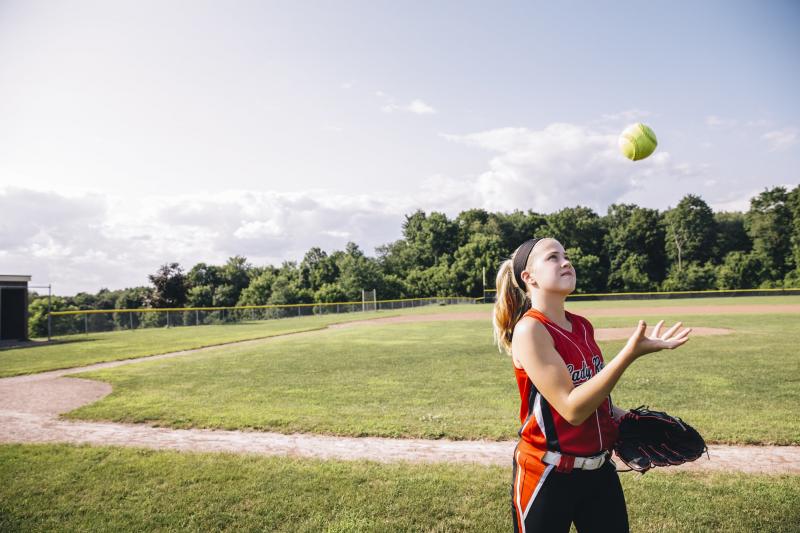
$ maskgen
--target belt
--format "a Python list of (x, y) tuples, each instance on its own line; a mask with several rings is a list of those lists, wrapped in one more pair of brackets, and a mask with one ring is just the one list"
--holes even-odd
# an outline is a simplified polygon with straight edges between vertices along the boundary
[(610, 460), (610, 452), (607, 451), (597, 455), (588, 457), (582, 457), (569, 455), (551, 451), (547, 451), (542, 458), (542, 462), (557, 466), (556, 470), (559, 472), (568, 473), (574, 469), (593, 470), (598, 469), (605, 464), (606, 460)]

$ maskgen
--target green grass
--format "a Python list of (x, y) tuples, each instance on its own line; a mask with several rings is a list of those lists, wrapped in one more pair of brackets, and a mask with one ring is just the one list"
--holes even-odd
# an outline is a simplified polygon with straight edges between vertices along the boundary
[[(357, 327), (319, 332), (314, 335), (276, 338), (256, 346), (225, 346), (185, 358), (159, 360), (79, 375), (112, 383), (113, 393), (101, 401), (69, 413), (69, 418), (129, 422), (147, 422), (162, 426), (307, 432), (338, 435), (503, 440), (516, 438), (519, 397), (510, 360), (493, 348), (490, 325), (485, 321), (456, 321)], [(733, 328), (736, 334), (692, 338), (683, 348), (647, 355), (629, 368), (612, 395), (618, 405), (628, 408), (643, 404), (683, 417), (713, 443), (800, 444), (800, 422), (795, 411), (800, 402), (800, 355), (795, 348), (800, 341), (800, 314), (683, 316), (687, 325)], [(599, 317), (592, 322), (598, 327), (635, 324), (631, 317)], [(607, 360), (619, 351), (625, 341), (601, 342), (603, 353)], [(680, 317), (665, 317), (670, 324)]]
[[(287, 458), (168, 452), (118, 448), (59, 445), (1, 445), (0, 450), (0, 530), (5, 531), (316, 531), (336, 532), (387, 531), (510, 531), (511, 527), (509, 491), (512, 469), (498, 466), (356, 462), (326, 461)], [(739, 532), (768, 531), (775, 533), (798, 531), (800, 520), (800, 476), (679, 473), (653, 471), (640, 478), (632, 474), (621, 474), (632, 532)]]
[(800, 304), (800, 295), (784, 295), (782, 296), (748, 296), (726, 297), (683, 298), (661, 299), (631, 300), (610, 300), (576, 301), (567, 300), (567, 307), (576, 309), (587, 308), (616, 308), (649, 307), (694, 306), (757, 305), (795, 305)]
[(142, 329), (96, 333), (60, 337), (53, 343), (40, 342), (32, 346), (0, 350), (0, 377), (82, 366), (94, 363), (119, 360), (203, 347), (323, 328), (330, 324), (394, 315), (391, 311), (324, 315), (309, 317), (295, 317), (276, 320), (256, 321), (225, 325), (213, 325)]
[[(53, 343), (39, 341), (30, 346), (10, 349), (0, 349), (0, 377), (33, 373), (164, 353), (321, 328), (333, 323), (399, 315), (419, 315), (437, 313), (480, 312), (490, 316), (492, 306), (488, 304), (469, 305), (462, 304), (449, 306), (431, 305), (405, 309), (385, 310), (375, 313), (348, 313), (265, 321), (248, 322), (230, 325), (141, 329), (133, 331), (119, 331), (63, 336)], [(771, 296), (767, 297), (742, 297), (660, 300), (569, 302), (568, 309), (579, 313), (582, 309), (603, 308), (659, 307), (682, 305), (787, 304), (800, 304), (800, 296)]]

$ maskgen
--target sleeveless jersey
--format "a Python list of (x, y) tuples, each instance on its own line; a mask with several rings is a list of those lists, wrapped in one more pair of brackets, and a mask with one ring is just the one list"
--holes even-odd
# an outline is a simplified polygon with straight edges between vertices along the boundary
[[(526, 448), (538, 456), (547, 451), (553, 451), (578, 456), (591, 456), (612, 448), (619, 432), (612, 418), (611, 397), (606, 398), (597, 410), (580, 425), (574, 427), (558, 413), (538, 391), (525, 371), (514, 366), (515, 374), (521, 397), (520, 420), (522, 426), (518, 433)], [(531, 309), (523, 316), (530, 316), (543, 324), (552, 336), (556, 350), (561, 356), (572, 378), (574, 386), (580, 386), (603, 368), (604, 362), (601, 352), (595, 341), (593, 328), (586, 318), (564, 311), (572, 326), (572, 332), (565, 330), (536, 309)]]

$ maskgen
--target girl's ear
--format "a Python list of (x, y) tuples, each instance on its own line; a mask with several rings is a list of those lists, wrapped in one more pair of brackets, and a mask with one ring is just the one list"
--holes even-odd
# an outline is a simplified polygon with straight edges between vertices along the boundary
[(538, 287), (537, 283), (530, 272), (526, 271), (522, 271), (524, 272), (521, 275), (523, 281), (527, 283), (531, 283), (534, 287)]

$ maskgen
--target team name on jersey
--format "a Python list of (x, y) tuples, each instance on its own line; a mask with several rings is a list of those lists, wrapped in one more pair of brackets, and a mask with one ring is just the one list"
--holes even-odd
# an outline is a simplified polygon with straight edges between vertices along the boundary
[(602, 369), (604, 365), (599, 355), (594, 355), (592, 358), (592, 363), (593, 369), (588, 366), (585, 360), (583, 362), (581, 368), (576, 370), (573, 364), (567, 364), (567, 368), (574, 385), (582, 383), (586, 381), (596, 374)]

